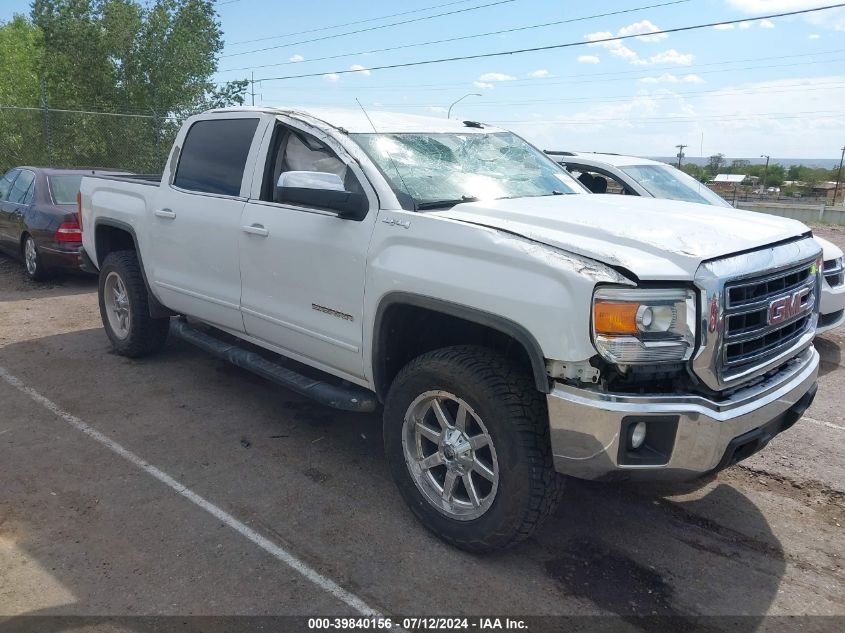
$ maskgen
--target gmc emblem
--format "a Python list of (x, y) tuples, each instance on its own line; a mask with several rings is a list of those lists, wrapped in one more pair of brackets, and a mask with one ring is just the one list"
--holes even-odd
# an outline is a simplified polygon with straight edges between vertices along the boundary
[(810, 306), (809, 302), (804, 303), (804, 299), (810, 294), (810, 288), (804, 288), (790, 295), (773, 301), (769, 304), (768, 311), (768, 325), (776, 325), (788, 320), (808, 310)]

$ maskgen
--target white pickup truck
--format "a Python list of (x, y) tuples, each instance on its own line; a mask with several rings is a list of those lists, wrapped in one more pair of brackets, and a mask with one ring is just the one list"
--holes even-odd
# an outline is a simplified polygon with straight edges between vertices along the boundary
[(482, 124), (382, 113), (241, 108), (212, 111), (189, 119), (180, 131), (160, 181), (141, 177), (86, 177), (81, 184), (80, 210), (85, 257), (100, 273), (100, 308), (105, 329), (118, 353), (138, 357), (161, 349), (170, 331), (227, 360), (331, 406), (363, 412), (383, 406), (385, 451), (390, 468), (404, 499), (423, 524), (448, 542), (476, 552), (505, 547), (528, 536), (559, 501), (563, 475), (592, 479), (700, 477), (746, 458), (799, 419), (815, 395), (819, 357), (812, 345), (817, 319), (822, 252), (806, 227), (796, 221), (731, 209), (644, 198), (582, 195), (585, 190), (547, 156), (512, 133)]

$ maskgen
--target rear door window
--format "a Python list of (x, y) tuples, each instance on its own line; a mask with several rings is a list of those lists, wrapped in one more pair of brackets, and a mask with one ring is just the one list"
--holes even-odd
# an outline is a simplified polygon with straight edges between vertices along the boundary
[(5, 201), (7, 200), (13, 184), (20, 171), (17, 169), (12, 169), (6, 173), (0, 181), (0, 201)]
[(35, 173), (28, 170), (22, 170), (17, 178), (14, 182), (8, 196), (10, 202), (21, 204), (26, 204), (31, 198), (29, 194), (34, 185)]
[(240, 118), (238, 119), (219, 119), (200, 121), (192, 125), (183, 144), (176, 173), (173, 184), (182, 189), (204, 193), (232, 196), (240, 195), (241, 185), (250, 148), (259, 122), (258, 118)]

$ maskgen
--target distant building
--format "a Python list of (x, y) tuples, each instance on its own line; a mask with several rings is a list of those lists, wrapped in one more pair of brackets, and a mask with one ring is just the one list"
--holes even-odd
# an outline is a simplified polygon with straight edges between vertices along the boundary
[(845, 201), (845, 184), (840, 183), (838, 190), (836, 193), (836, 200), (834, 200), (834, 194), (836, 187), (836, 183), (831, 181), (825, 182), (817, 183), (812, 187), (810, 195), (825, 199), (826, 203), (831, 205), (836, 204), (843, 204)]
[(735, 195), (740, 185), (753, 183), (746, 174), (719, 174), (715, 177), (707, 182), (707, 186), (714, 191), (727, 198)]

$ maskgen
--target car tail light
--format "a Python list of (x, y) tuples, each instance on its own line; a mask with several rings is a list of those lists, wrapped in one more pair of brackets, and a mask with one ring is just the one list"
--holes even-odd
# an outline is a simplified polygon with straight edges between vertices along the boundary
[(82, 230), (77, 221), (71, 221), (69, 222), (63, 222), (56, 231), (55, 238), (57, 242), (82, 242)]
[(82, 221), (82, 203), (81, 192), (77, 192), (77, 221), (80, 232), (83, 226)]

